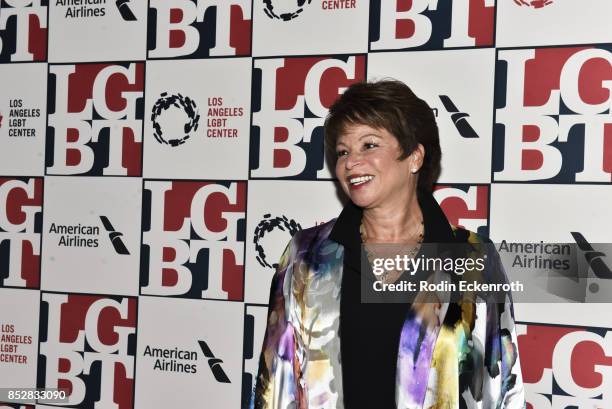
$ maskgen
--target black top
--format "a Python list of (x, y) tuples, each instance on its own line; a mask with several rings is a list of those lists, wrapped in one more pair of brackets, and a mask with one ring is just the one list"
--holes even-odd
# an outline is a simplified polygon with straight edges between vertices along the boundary
[[(340, 332), (344, 403), (346, 409), (370, 408), (383, 409), (396, 409), (395, 394), (397, 358), (401, 329), (410, 305), (406, 303), (387, 303), (381, 304), (361, 303), (361, 240), (359, 229), (362, 217), (362, 209), (350, 202), (344, 207), (331, 232), (329, 238), (344, 246), (344, 269), (341, 286), (340, 317)], [(424, 242), (449, 243), (453, 241), (453, 232), (443, 212), (431, 194), (419, 191), (417, 197), (423, 214), (424, 228)]]

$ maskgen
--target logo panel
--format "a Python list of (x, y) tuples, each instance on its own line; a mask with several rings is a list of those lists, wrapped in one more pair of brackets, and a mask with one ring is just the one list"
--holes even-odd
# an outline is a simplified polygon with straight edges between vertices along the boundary
[(81, 1), (53, 0), (49, 12), (49, 62), (121, 61), (143, 60), (146, 58), (147, 0)]
[(532, 7), (536, 9), (542, 8), (549, 5), (553, 4), (553, 0), (527, 0), (529, 1), (523, 0), (513, 0), (515, 4), (519, 5), (520, 6), (525, 6)]
[(605, 407), (612, 397), (612, 330), (604, 328), (577, 328), (573, 327), (517, 324), (518, 341), (527, 403), (534, 408), (577, 407)]
[(259, 360), (263, 343), (267, 322), (268, 306), (248, 305), (245, 305), (244, 328), (243, 371), (242, 378), (242, 409), (248, 409), (254, 392), (256, 379), (259, 367)]
[[(372, 53), (368, 59), (368, 78), (381, 78), (390, 76), (406, 83), (418, 97), (426, 101), (433, 111), (438, 126), (442, 155), (440, 183), (490, 183), (491, 129), (493, 109), (492, 98), (494, 87), (495, 50), (488, 49), (400, 52)], [(465, 80), (461, 81), (456, 80), (459, 71)], [(466, 88), (465, 81), (470, 81), (470, 86)]]
[(40, 249), (42, 218), (42, 208), (43, 182), (42, 178), (0, 178), (0, 286), (32, 288), (38, 288), (40, 284)]
[(30, 63), (26, 64), (0, 64), (0, 87), (2, 91), (0, 95), (0, 175), (23, 175), (42, 176), (44, 172), (44, 153), (46, 118), (46, 88), (47, 66), (43, 63)]
[(227, 56), (245, 56), (250, 55), (251, 33), (251, 0), (150, 0), (148, 20), (148, 58), (197, 58)]
[[(608, 23), (608, 17), (612, 11), (612, 4), (606, 0), (590, 0), (588, 4), (582, 2), (558, 0), (503, 0), (497, 2), (496, 41), (498, 47), (538, 46), (568, 44), (599, 44), (612, 42), (612, 33), (608, 30), (602, 30), (601, 27), (606, 27)], [(530, 26), (534, 29), (524, 29)], [(571, 26), (571, 30), (566, 29)]]
[(134, 357), (136, 346), (136, 320), (137, 298), (102, 296), (89, 296), (53, 293), (43, 293), (42, 297), (40, 335), (40, 346), (38, 366), (38, 388), (66, 388), (69, 392), (69, 406), (77, 405), (81, 408), (113, 407), (119, 409), (129, 409), (133, 406)]
[(367, 52), (368, 43), (367, 32), (369, 5), (369, 1), (362, 0), (322, 1), (300, 1), (266, 0), (255, 2), (253, 13), (253, 55), (257, 56), (361, 53)]
[(434, 186), (434, 198), (438, 201), (450, 224), (455, 226), (459, 226), (488, 237), (488, 203), (489, 185), (453, 185), (449, 186), (441, 185)]
[(609, 209), (609, 203), (612, 203), (612, 189), (608, 186), (597, 186), (576, 185), (568, 189), (568, 185), (506, 184), (491, 184), (490, 204), (491, 239), (498, 244), (503, 240), (509, 242), (538, 243), (542, 241), (550, 243), (574, 243), (575, 239), (570, 232), (580, 232), (591, 243), (610, 243), (610, 226), (612, 226), (612, 214)]
[(318, 57), (258, 59), (254, 60), (252, 110), (252, 116), (250, 164), (252, 178), (282, 178), (311, 179), (330, 178), (331, 174), (324, 164), (323, 122), (330, 106), (349, 85), (365, 78), (365, 56), (346, 56), (344, 57)]
[[(246, 254), (245, 302), (268, 305), (270, 284), (280, 258), (292, 236), (300, 230), (324, 223), (338, 216), (343, 206), (339, 199), (340, 187), (331, 181), (249, 181), (248, 218)], [(285, 194), (280, 192), (291, 192), (291, 194)], [(313, 206), (313, 200), (318, 204)]]
[(0, 307), (2, 314), (0, 321), (0, 388), (36, 388), (38, 336), (40, 296), (40, 292), (35, 290), (14, 289), (0, 288)]
[(47, 53), (47, 12), (48, 0), (0, 0), (0, 62), (37, 61), (45, 61)]
[(387, 1), (382, 0), (371, 2), (370, 23), (370, 50), (430, 49), (439, 49), (457, 47), (468, 47), (493, 46), (493, 31), (495, 15), (495, 0), (453, 0), (452, 2), (435, 0), (413, 0)]
[(203, 298), (229, 300), (243, 300), (246, 193), (246, 182), (214, 182), (145, 181), (145, 191), (143, 213), (143, 239), (141, 273), (141, 294), (194, 298)]
[[(57, 177), (47, 176), (45, 180), (45, 206), (43, 252), (42, 268), (44, 272), (41, 287), (46, 290), (127, 295), (138, 295), (140, 226), (142, 182), (136, 178), (100, 177)], [(67, 198), (74, 198), (72, 202), (67, 203)]]
[(495, 99), (496, 119), (494, 135), (493, 160), (494, 180), (523, 182), (538, 181), (545, 183), (612, 183), (612, 117), (610, 111), (611, 92), (609, 83), (612, 78), (612, 47), (602, 46), (596, 48), (590, 47), (500, 50), (498, 56)]
[(141, 175), (144, 63), (125, 63), (123, 64), (99, 64), (53, 65), (49, 66), (49, 109), (46, 163), (48, 174), (63, 175), (103, 175), (136, 176)]
[(172, 61), (147, 61), (147, 93), (146, 102), (144, 176), (148, 178), (160, 178), (229, 179), (236, 180), (248, 178), (248, 156), (250, 110), (251, 58), (219, 59)]
[[(138, 347), (136, 395), (135, 408), (176, 407), (188, 408), (202, 406), (202, 401), (206, 402), (204, 406), (215, 408), (239, 408), (241, 384), (241, 357), (243, 321), (243, 303), (200, 300), (175, 299), (141, 296), (139, 305), (138, 326)], [(180, 395), (167, 392), (170, 390), (181, 391)]]

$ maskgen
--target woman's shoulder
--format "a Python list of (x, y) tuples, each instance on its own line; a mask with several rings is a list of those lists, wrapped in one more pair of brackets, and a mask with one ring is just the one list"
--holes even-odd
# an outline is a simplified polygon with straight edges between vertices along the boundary
[(452, 225), (453, 233), (458, 243), (463, 243), (462, 250), (472, 258), (483, 258), (487, 260), (484, 263), (484, 268), (482, 272), (483, 276), (481, 279), (483, 282), (500, 283), (505, 283), (509, 281), (505, 271), (506, 269), (503, 264), (499, 253), (494, 242), (488, 236), (457, 226)]
[(297, 231), (293, 236), (291, 240), (297, 247), (301, 248), (306, 246), (312, 248), (312, 246), (327, 240), (334, 225), (336, 220), (336, 217), (326, 222), (318, 224), (314, 226)]
[(461, 243), (480, 244), (491, 244), (492, 242), (489, 237), (483, 234), (472, 231), (461, 226), (451, 225), (453, 235), (456, 241)]
[(489, 257), (489, 261), (497, 260), (499, 256), (494, 243), (489, 237), (483, 234), (472, 231), (460, 226), (451, 225), (455, 242), (459, 246), (458, 248), (474, 257)]

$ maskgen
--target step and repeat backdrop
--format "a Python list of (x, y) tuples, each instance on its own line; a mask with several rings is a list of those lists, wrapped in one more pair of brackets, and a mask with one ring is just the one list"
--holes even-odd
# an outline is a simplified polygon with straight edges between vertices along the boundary
[[(0, 407), (23, 408), (161, 409), (166, 408), (246, 408), (253, 388), (266, 319), (269, 285), (280, 254), (293, 233), (338, 216), (342, 206), (332, 174), (324, 162), (322, 124), (328, 108), (349, 84), (370, 78), (400, 78), (432, 106), (440, 129), (444, 168), (434, 194), (451, 222), (490, 236), (494, 241), (573, 242), (577, 232), (588, 243), (610, 242), (612, 233), (612, 1), (603, 0), (0, 0), (0, 388), (68, 388), (70, 401), (59, 405), (0, 403)], [(522, 370), (530, 408), (611, 408), (612, 398), (612, 304), (516, 304)], [(612, 259), (599, 252), (597, 258), (612, 268)]]

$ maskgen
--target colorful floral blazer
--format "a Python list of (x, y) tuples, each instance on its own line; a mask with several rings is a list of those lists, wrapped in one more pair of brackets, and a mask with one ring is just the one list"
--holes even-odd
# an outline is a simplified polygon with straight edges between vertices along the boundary
[[(298, 232), (292, 239), (283, 254), (272, 283), (268, 319), (255, 389), (251, 407), (276, 409), (295, 408), (344, 408), (340, 348), (339, 320), (341, 279), (343, 272), (343, 246), (328, 238), (337, 218), (327, 223)], [(396, 373), (395, 401), (399, 409), (426, 408), (455, 409), (464, 408), (525, 408), (525, 402), (511, 299), (507, 299), (505, 304), (493, 302), (458, 302), (462, 318), (449, 327), (440, 316), (441, 325), (427, 325), (413, 307), (407, 315), (400, 336)], [(453, 234), (461, 233), (470, 244), (475, 256), (491, 246), (481, 246), (486, 239), (472, 232), (453, 227)], [(493, 270), (503, 270), (496, 253), (489, 256), (485, 271), (488, 275)], [(449, 306), (446, 302), (440, 310), (443, 315)], [(468, 376), (463, 376), (467, 371), (472, 373)]]

